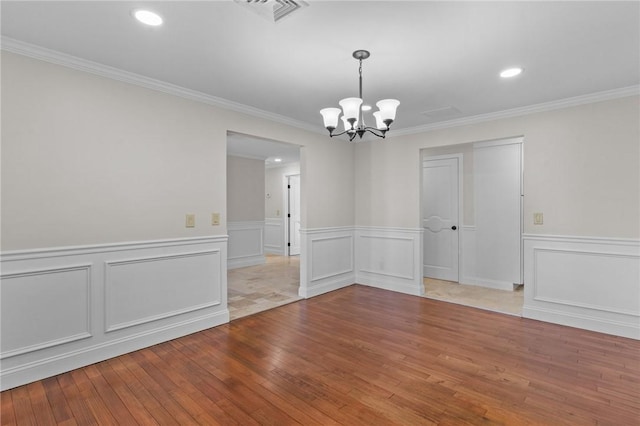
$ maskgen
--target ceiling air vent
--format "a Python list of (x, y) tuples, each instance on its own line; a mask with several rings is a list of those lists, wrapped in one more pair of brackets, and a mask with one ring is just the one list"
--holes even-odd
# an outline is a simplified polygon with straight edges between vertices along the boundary
[(276, 22), (295, 11), (308, 5), (307, 3), (301, 0), (233, 0), (237, 3), (241, 5), (268, 20), (272, 22)]

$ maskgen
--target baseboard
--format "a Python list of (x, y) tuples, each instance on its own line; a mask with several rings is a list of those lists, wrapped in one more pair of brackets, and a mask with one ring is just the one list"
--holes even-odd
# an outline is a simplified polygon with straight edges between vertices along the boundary
[(536, 320), (547, 322), (608, 334), (639, 340), (640, 340), (640, 327), (636, 324), (619, 322), (581, 314), (571, 313), (564, 311), (559, 311), (537, 307), (525, 307), (523, 309), (523, 317)]
[(2, 300), (1, 321), (2, 345), (0, 355), (0, 388), (4, 390), (48, 377), (135, 350), (228, 322), (227, 293), (227, 236), (164, 240), (3, 252), (0, 258), (2, 266), (1, 296)]
[(1, 376), (1, 389), (5, 390), (72, 370), (82, 366), (88, 365), (171, 340), (213, 327), (230, 322), (228, 309), (223, 311), (144, 332), (104, 343), (86, 347), (78, 350), (39, 360), (12, 368), (3, 369)]
[(381, 277), (363, 276), (360, 274), (357, 280), (357, 284), (383, 289), (411, 295), (420, 296), (424, 295), (424, 286), (421, 284), (418, 286), (397, 280), (390, 277), (383, 278)]
[(477, 286), (499, 290), (509, 291), (513, 291), (514, 287), (514, 283), (507, 282), (497, 281), (475, 277), (471, 277), (463, 276), (459, 281), (460, 284), (468, 285)]
[(524, 266), (525, 276), (523, 316), (529, 318), (627, 337), (640, 339), (640, 286), (638, 280), (640, 276), (640, 240), (579, 237), (571, 236), (524, 235)]
[(347, 287), (356, 283), (352, 274), (349, 274), (344, 276), (325, 280), (320, 284), (314, 285), (310, 287), (299, 287), (299, 296), (304, 298), (308, 298), (316, 296), (343, 288)]
[(422, 261), (423, 229), (417, 228), (356, 227), (356, 282), (360, 284), (398, 292), (420, 296), (424, 294), (422, 267)]
[(266, 259), (264, 255), (256, 255), (254, 256), (249, 256), (237, 258), (229, 258), (227, 262), (227, 269), (233, 269), (252, 266), (261, 265), (266, 263)]

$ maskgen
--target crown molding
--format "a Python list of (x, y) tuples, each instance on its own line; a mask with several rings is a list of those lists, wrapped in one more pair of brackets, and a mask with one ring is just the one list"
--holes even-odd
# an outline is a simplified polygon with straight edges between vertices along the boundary
[(325, 134), (317, 127), (301, 121), (222, 98), (214, 96), (148, 77), (77, 57), (64, 53), (7, 37), (2, 36), (0, 46), (2, 50), (74, 69), (142, 87), (225, 109), (264, 119), (319, 134)]
[[(57, 51), (3, 36), (0, 39), (0, 49), (10, 52), (89, 73), (116, 80), (206, 104), (297, 128), (317, 134), (325, 135), (324, 130), (310, 124), (284, 116), (179, 86), (99, 63), (87, 60)], [(386, 136), (390, 139), (400, 136), (422, 133), (442, 129), (473, 124), (576, 106), (630, 96), (640, 95), (640, 85), (626, 87), (552, 101), (523, 107), (466, 117), (419, 126), (401, 129), (395, 129)]]
[(414, 127), (396, 130), (388, 134), (387, 137), (391, 138), (404, 135), (423, 133), (430, 131), (479, 123), (501, 119), (514, 117), (571, 107), (631, 96), (640, 95), (640, 85), (636, 85), (627, 87), (604, 91), (527, 106), (489, 113), (466, 117)]

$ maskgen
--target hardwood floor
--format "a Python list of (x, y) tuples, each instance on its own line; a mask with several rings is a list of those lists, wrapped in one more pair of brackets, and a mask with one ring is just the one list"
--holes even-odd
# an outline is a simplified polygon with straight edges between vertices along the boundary
[(438, 424), (577, 425), (582, 424), (639, 425), (640, 419), (640, 342), (362, 286), (356, 285), (331, 293), (279, 307), (220, 326), (2, 393), (2, 424), (266, 424), (376, 425), (381, 424)]

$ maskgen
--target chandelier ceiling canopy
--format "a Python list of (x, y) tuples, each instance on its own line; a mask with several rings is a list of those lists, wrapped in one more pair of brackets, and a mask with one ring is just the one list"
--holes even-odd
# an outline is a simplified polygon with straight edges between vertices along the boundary
[[(331, 137), (346, 134), (351, 142), (357, 136), (361, 139), (365, 133), (370, 133), (382, 138), (384, 138), (391, 124), (395, 120), (396, 110), (400, 102), (395, 99), (386, 99), (378, 101), (376, 104), (379, 110), (373, 113), (376, 123), (376, 127), (370, 127), (365, 124), (363, 113), (362, 80), (362, 61), (366, 59), (370, 56), (370, 52), (365, 50), (357, 50), (353, 53), (353, 57), (359, 61), (359, 97), (345, 98), (339, 101), (340, 108), (331, 107), (320, 110), (324, 123)], [(344, 127), (344, 131), (334, 134), (337, 127), (339, 118), (341, 118)]]

